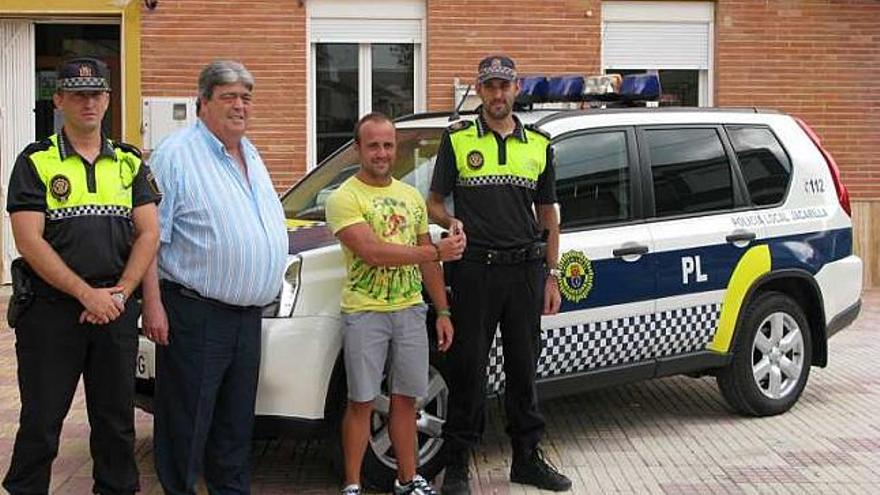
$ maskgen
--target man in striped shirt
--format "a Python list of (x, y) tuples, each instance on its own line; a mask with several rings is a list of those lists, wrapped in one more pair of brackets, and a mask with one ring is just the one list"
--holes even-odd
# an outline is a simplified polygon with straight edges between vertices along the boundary
[(255, 147), (245, 136), (252, 102), (253, 78), (242, 64), (232, 61), (215, 61), (204, 68), (199, 79), (199, 119), (195, 125), (167, 137), (153, 153), (150, 163), (164, 196), (160, 208), (160, 252), (144, 283), (143, 327), (145, 335), (157, 344), (154, 407), (154, 443), (156, 471), (166, 494), (194, 494), (198, 475), (203, 474), (210, 493), (250, 493), (249, 455), (260, 358), (262, 306), (271, 302), (279, 293), (288, 249), (284, 213), (267, 171)]

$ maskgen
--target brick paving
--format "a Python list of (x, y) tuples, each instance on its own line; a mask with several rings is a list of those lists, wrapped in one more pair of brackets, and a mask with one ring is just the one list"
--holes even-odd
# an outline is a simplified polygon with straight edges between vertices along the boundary
[[(880, 337), (880, 291), (865, 292), (862, 314), (856, 324), (831, 339), (829, 368), (813, 368), (808, 386), (798, 404), (785, 415), (762, 419), (738, 417), (729, 412), (711, 378), (676, 377), (613, 388), (545, 402), (542, 407), (549, 421), (545, 447), (550, 458), (574, 481), (573, 494), (635, 493), (666, 494), (737, 494), (770, 493), (789, 494), (880, 493)], [(254, 443), (254, 494), (321, 494), (338, 492), (327, 442), (301, 442), (283, 438)], [(87, 421), (81, 389), (65, 424), (59, 456), (53, 467), (52, 493), (60, 494), (88, 494), (91, 487)], [(498, 402), (493, 400), (487, 432), (475, 465), (474, 493), (508, 495), (540, 492), (507, 482), (509, 454)], [(14, 339), (12, 332), (0, 333), (0, 469), (6, 472), (19, 409), (15, 372)], [(152, 417), (139, 411), (136, 415), (138, 438), (137, 451), (144, 494), (161, 494), (152, 465)]]

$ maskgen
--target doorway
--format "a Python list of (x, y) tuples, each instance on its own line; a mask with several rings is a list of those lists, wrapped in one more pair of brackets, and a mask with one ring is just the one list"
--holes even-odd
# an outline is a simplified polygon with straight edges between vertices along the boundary
[(64, 24), (36, 23), (35, 28), (36, 103), (34, 107), (36, 140), (40, 140), (58, 131), (64, 118), (54, 107), (52, 99), (55, 89), (55, 70), (62, 61), (70, 58), (86, 56), (99, 59), (108, 65), (110, 74), (111, 98), (110, 105), (102, 125), (104, 134), (114, 140), (122, 140), (122, 129), (120, 53), (120, 28), (118, 24)]

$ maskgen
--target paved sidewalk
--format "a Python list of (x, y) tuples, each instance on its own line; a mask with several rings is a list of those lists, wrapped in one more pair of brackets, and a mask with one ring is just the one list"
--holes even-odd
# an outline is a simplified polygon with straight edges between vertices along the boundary
[[(549, 424), (545, 446), (551, 459), (574, 480), (574, 493), (740, 494), (761, 493), (802, 494), (851, 493), (880, 494), (880, 290), (865, 293), (862, 314), (857, 323), (832, 339), (828, 369), (813, 368), (810, 381), (799, 403), (787, 414), (765, 419), (741, 418), (728, 412), (712, 379), (677, 377), (599, 391), (543, 403)], [(255, 442), (254, 461), (254, 494), (312, 494), (336, 493), (338, 489), (326, 443), (283, 440)], [(53, 469), (53, 494), (89, 494), (91, 485), (87, 422), (81, 390), (65, 425), (60, 453)], [(492, 403), (492, 418), (476, 466), (476, 494), (517, 494), (540, 492), (506, 482), (509, 454), (498, 404)], [(0, 334), (0, 471), (7, 467), (18, 416), (18, 394), (15, 379), (14, 337), (4, 330)], [(138, 446), (144, 493), (160, 494), (152, 465), (151, 416), (137, 412)]]

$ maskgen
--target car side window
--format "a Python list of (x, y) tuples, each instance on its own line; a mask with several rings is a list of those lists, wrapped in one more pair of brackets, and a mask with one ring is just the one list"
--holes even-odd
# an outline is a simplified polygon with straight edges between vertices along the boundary
[(630, 199), (630, 183), (627, 153), (627, 138), (624, 130), (583, 134), (563, 139), (554, 144), (554, 150), (556, 162), (556, 185), (557, 195), (560, 206), (562, 227), (585, 226), (629, 220), (631, 218)]
[(653, 181), (655, 213), (658, 217), (729, 209), (734, 206), (733, 184), (731, 167), (718, 132), (713, 128), (681, 128), (677, 129), (650, 129), (645, 131)]
[(753, 204), (759, 206), (776, 204), (782, 200), (786, 192), (791, 176), (791, 162), (776, 137), (768, 128), (760, 127), (736, 126), (728, 126), (726, 129), (735, 151), (740, 168)]

